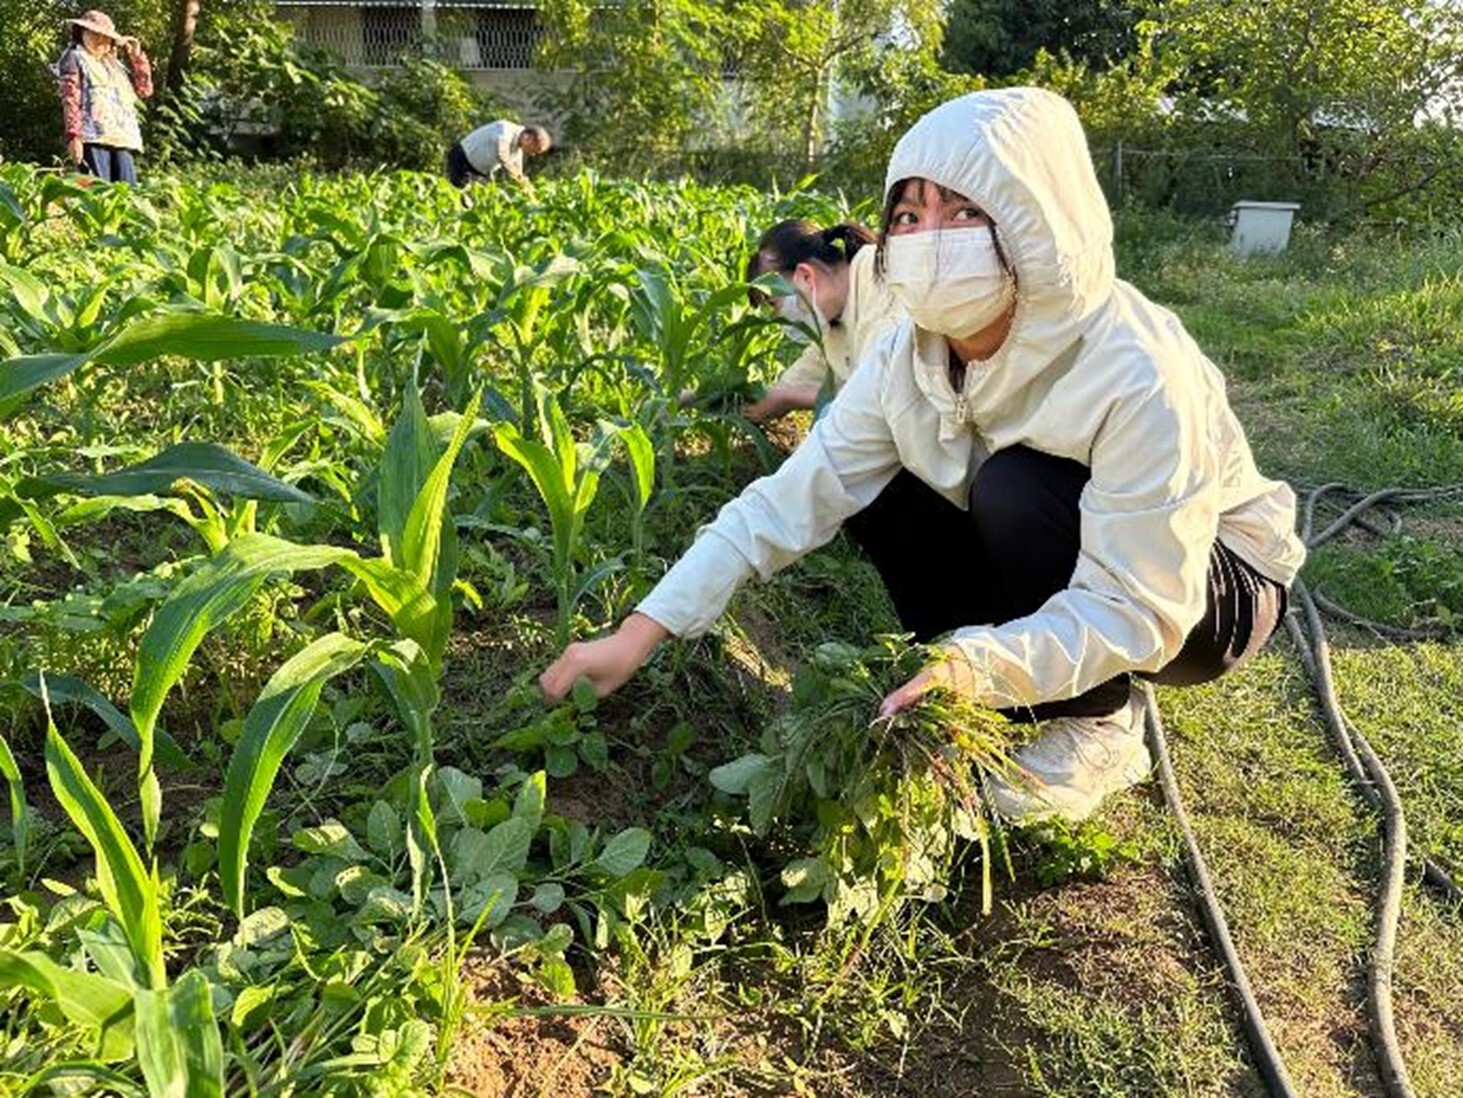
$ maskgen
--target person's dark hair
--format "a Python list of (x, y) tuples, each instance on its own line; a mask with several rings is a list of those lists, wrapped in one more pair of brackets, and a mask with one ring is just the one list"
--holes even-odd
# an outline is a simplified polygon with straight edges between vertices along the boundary
[(83, 34), (84, 28), (73, 23), (70, 28), (69, 44), (73, 46), (79, 46), (83, 44)]
[[(889, 238), (895, 209), (902, 199), (904, 191), (910, 180), (898, 181), (889, 191), (883, 208), (876, 266), (881, 277), (885, 269), (884, 241)], [(999, 261), (1006, 274), (1019, 284), (1017, 271), (1006, 253), (994, 220), (990, 219), (989, 231)], [(959, 193), (936, 183), (939, 195), (945, 201)]]
[[(877, 238), (864, 226), (849, 221), (821, 229), (806, 219), (789, 219), (778, 223), (764, 232), (746, 265), (745, 280), (750, 281), (773, 271), (789, 276), (801, 263), (816, 262), (828, 269), (849, 262), (862, 247), (877, 244)], [(765, 296), (755, 289), (750, 295), (754, 305), (765, 304)]]
[(524, 128), (524, 132), (534, 137), (540, 152), (547, 152), (552, 146), (552, 138), (547, 129), (538, 125), (529, 125)]

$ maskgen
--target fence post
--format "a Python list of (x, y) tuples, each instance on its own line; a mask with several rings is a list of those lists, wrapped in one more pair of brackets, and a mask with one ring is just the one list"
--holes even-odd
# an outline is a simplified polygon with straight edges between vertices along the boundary
[(1111, 186), (1113, 193), (1113, 206), (1120, 206), (1123, 198), (1123, 142), (1119, 138), (1115, 143), (1113, 148), (1111, 166)]

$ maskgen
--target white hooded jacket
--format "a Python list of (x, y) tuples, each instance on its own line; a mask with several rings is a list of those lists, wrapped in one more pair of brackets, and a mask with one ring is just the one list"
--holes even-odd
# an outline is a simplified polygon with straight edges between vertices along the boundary
[[(1295, 497), (1288, 485), (1261, 477), (1225, 394), (1223, 378), (1170, 313), (1115, 277), (1111, 222), (1075, 112), (1061, 97), (1037, 88), (974, 92), (926, 114), (896, 146), (886, 185), (921, 176), (965, 196), (988, 214), (1019, 281), (1010, 336), (991, 359), (968, 364), (961, 392), (951, 386), (946, 339), (904, 322), (871, 350), (806, 440), (776, 473), (756, 481), (722, 511), (638, 608), (673, 633), (691, 637), (707, 630), (722, 613), (738, 585), (755, 573), (765, 577), (833, 538), (842, 521), (872, 502), (903, 466), (963, 509), (976, 471), (987, 455), (1017, 444), (1078, 461), (1091, 470), (1080, 500), (1080, 552), (1070, 583), (1029, 616), (1003, 623), (962, 627), (949, 638), (974, 674), (977, 700), (1002, 707), (1071, 698), (1124, 671), (1156, 671), (1174, 658), (1205, 611), (1209, 554), (1216, 537), (1259, 572), (1288, 586), (1304, 560), (1304, 548), (1294, 533)], [(932, 543), (929, 562), (952, 582), (1000, 582), (999, 577), (967, 576)]]

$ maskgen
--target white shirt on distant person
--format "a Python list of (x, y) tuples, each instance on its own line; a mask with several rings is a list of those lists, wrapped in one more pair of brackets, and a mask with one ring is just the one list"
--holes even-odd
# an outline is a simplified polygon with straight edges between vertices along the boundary
[(478, 128), (461, 139), (460, 144), (468, 162), (475, 171), (482, 175), (491, 176), (501, 169), (516, 179), (524, 176), (524, 153), (518, 141), (526, 128), (507, 120), (497, 120)]

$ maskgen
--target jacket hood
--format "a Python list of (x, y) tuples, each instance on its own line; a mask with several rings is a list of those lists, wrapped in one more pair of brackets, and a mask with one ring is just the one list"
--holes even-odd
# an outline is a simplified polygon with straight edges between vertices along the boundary
[(981, 421), (998, 409), (1040, 372), (1070, 352), (1094, 314), (1111, 298), (1115, 281), (1112, 219), (1094, 172), (1084, 132), (1072, 106), (1060, 96), (1036, 87), (979, 91), (948, 102), (924, 115), (897, 143), (886, 174), (886, 197), (905, 179), (923, 177), (971, 199), (990, 215), (1002, 247), (1015, 269), (1018, 283), (1017, 306), (1010, 337), (990, 361), (968, 364), (963, 400), (957, 403), (947, 381), (945, 339), (932, 333), (916, 332), (916, 369), (921, 387), (948, 417)]

